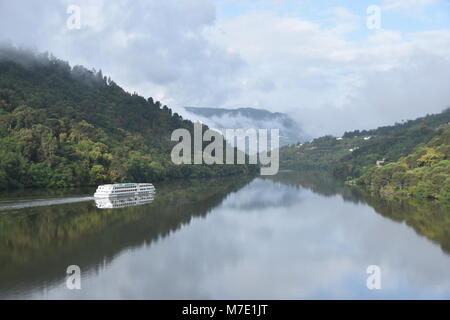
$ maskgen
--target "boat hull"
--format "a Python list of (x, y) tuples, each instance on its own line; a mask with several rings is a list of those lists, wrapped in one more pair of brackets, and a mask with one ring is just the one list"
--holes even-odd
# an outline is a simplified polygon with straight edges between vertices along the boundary
[(140, 192), (132, 192), (126, 193), (114, 194), (108, 193), (110, 194), (100, 193), (94, 193), (94, 197), (97, 198), (119, 198), (131, 196), (136, 196), (149, 194), (153, 192), (154, 191), (144, 191)]
[(143, 205), (151, 203), (154, 199), (154, 194), (155, 193), (151, 192), (146, 194), (142, 194), (137, 196), (113, 197), (115, 198), (96, 198), (95, 201), (97, 208), (102, 209), (110, 209), (123, 208), (133, 206)]

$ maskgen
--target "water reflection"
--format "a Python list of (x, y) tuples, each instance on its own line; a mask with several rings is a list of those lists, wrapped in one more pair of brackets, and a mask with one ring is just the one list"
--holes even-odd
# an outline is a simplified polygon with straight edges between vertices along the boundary
[[(84, 272), (98, 272), (104, 268), (124, 249), (150, 244), (166, 237), (191, 221), (195, 217), (205, 217), (211, 209), (219, 205), (228, 194), (239, 190), (251, 180), (231, 178), (219, 180), (189, 180), (157, 184), (158, 195), (152, 202), (139, 206), (133, 206), (116, 209), (98, 209), (94, 201), (43, 207), (26, 207), (0, 216), (0, 297), (23, 297), (35, 291), (61, 284), (65, 276), (67, 265), (78, 264)], [(13, 196), (4, 197), (10, 201), (22, 195), (17, 191)], [(93, 194), (93, 189), (84, 189), (85, 194)], [(40, 193), (35, 191), (33, 197), (41, 197)], [(68, 190), (67, 193), (80, 191)]]
[(278, 175), (269, 177), (266, 179), (288, 185), (294, 186), (298, 189), (307, 189), (313, 192), (329, 198), (337, 195), (341, 196), (344, 201), (354, 203), (354, 204), (365, 203), (364, 197), (358, 189), (347, 186), (342, 181), (338, 180), (328, 173), (321, 171), (281, 171)]
[(122, 208), (147, 204), (151, 203), (154, 199), (155, 196), (155, 192), (148, 192), (148, 193), (135, 196), (129, 196), (113, 198), (95, 198), (96, 207), (100, 209), (113, 209)]
[[(449, 213), (435, 204), (423, 204), (379, 199), (358, 189), (350, 188), (322, 173), (305, 173), (285, 172), (271, 178), (184, 181), (158, 185), (158, 195), (151, 203), (115, 209), (98, 209), (93, 201), (45, 207), (22, 208), (13, 214), (0, 216), (0, 298), (36, 298), (85, 299), (108, 298), (116, 299), (165, 298), (183, 299), (232, 298), (450, 298)], [(71, 264), (80, 265), (83, 274), (82, 290), (69, 291), (64, 287), (65, 268)], [(382, 272), (382, 291), (371, 291), (366, 288), (366, 267), (373, 264), (380, 265)]]
[(433, 201), (413, 199), (395, 199), (383, 198), (368, 192), (358, 187), (348, 186), (326, 173), (313, 171), (301, 172), (287, 171), (269, 179), (273, 181), (282, 181), (297, 188), (308, 189), (326, 197), (340, 196), (344, 201), (359, 204), (368, 204), (379, 214), (394, 221), (406, 224), (414, 229), (418, 234), (426, 237), (441, 246), (442, 250), (450, 255), (450, 203), (441, 203)]

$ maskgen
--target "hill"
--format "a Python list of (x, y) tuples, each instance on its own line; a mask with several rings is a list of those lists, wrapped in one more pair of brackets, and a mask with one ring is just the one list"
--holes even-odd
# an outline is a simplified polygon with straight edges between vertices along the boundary
[(371, 130), (347, 132), (341, 137), (326, 136), (316, 139), (309, 143), (292, 145), (280, 149), (281, 168), (288, 169), (318, 169), (330, 171), (337, 177), (350, 180), (359, 177), (374, 167), (378, 160), (380, 165), (396, 162), (401, 158), (409, 155), (420, 146), (441, 135), (447, 128), (450, 121), (450, 108), (439, 114), (430, 115), (403, 123)]
[(386, 195), (414, 196), (424, 198), (443, 200), (450, 200), (450, 128), (447, 128), (424, 145), (416, 147), (413, 152), (409, 155), (379, 168), (372, 168), (366, 171), (357, 182), (368, 187), (371, 190)]
[(308, 140), (307, 136), (303, 131), (299, 124), (286, 114), (277, 112), (271, 112), (263, 109), (247, 108), (228, 109), (222, 108), (210, 108), (186, 107), (185, 109), (189, 112), (198, 116), (202, 117), (205, 123), (212, 127), (219, 128), (223, 128), (238, 129), (242, 128), (247, 129), (258, 129), (262, 128), (267, 129), (280, 129), (280, 145), (282, 146), (294, 143), (301, 142)]
[(89, 70), (81, 66), (73, 66), (48, 54), (36, 54), (14, 48), (0, 48), (0, 189), (23, 187), (64, 187), (126, 181), (151, 181), (174, 178), (221, 176), (237, 174), (248, 174), (256, 171), (255, 166), (237, 165), (175, 165), (171, 162), (170, 153), (174, 143), (170, 141), (172, 130), (183, 127), (193, 133), (193, 122), (184, 119), (157, 101), (127, 92), (110, 79), (103, 76), (102, 71)]

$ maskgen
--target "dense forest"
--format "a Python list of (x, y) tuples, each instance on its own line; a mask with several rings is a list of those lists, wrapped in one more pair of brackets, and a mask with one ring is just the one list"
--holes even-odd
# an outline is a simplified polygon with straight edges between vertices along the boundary
[(373, 190), (385, 195), (395, 195), (416, 196), (422, 198), (427, 198), (443, 200), (450, 200), (450, 128), (448, 128), (429, 142), (423, 146), (418, 147), (409, 155), (379, 168), (371, 168), (360, 177), (357, 182), (366, 186)]
[(109, 78), (103, 76), (102, 71), (89, 70), (81, 66), (73, 66), (48, 54), (37, 54), (14, 48), (0, 48), (0, 190), (22, 187), (64, 187), (128, 181), (142, 182), (176, 178), (222, 176), (253, 173), (257, 170), (256, 166), (246, 165), (174, 165), (169, 157), (174, 143), (170, 140), (173, 129), (184, 128), (193, 133), (193, 124), (157, 101), (127, 92)]
[(280, 149), (281, 168), (301, 170), (308, 169), (318, 169), (328, 171), (338, 178), (344, 180), (357, 182), (369, 186), (371, 190), (378, 191), (384, 194), (417, 196), (438, 199), (450, 199), (450, 164), (449, 138), (450, 108), (439, 114), (430, 115), (406, 122), (371, 130), (347, 132), (341, 137), (325, 136), (304, 144), (291, 145)]

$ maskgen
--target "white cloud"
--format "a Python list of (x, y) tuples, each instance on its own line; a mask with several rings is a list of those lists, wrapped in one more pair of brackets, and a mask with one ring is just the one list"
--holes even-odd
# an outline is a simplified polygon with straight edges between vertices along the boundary
[(430, 5), (436, 2), (435, 0), (384, 0), (383, 3), (384, 1), (383, 9), (388, 10), (408, 10), (422, 8), (426, 6)]
[[(295, 115), (313, 135), (330, 133), (339, 134), (348, 129), (373, 127), (423, 115), (428, 112), (438, 112), (450, 104), (450, 94), (443, 84), (449, 82), (450, 68), (450, 31), (446, 30), (408, 33), (385, 30), (376, 31), (363, 40), (349, 41), (344, 33), (335, 32), (335, 27), (324, 28), (318, 23), (291, 17), (281, 17), (275, 14), (255, 12), (222, 21), (209, 36), (217, 44), (237, 53), (247, 62), (248, 66), (242, 76), (242, 94), (231, 99), (233, 105), (262, 106)], [(271, 81), (273, 89), (269, 91), (259, 89), (254, 83), (264, 80)]]
[(203, 35), (203, 30), (215, 23), (215, 6), (209, 0), (136, 0), (130, 5), (129, 1), (92, 1), (84, 0), (72, 1), (81, 8), (81, 30), (67, 30), (66, 25), (68, 1), (46, 1), (38, 2), (21, 0), (13, 2), (0, 2), (0, 39), (9, 39), (19, 45), (31, 46), (43, 51), (49, 50), (60, 58), (69, 60), (73, 64), (81, 64), (98, 69), (102, 69), (120, 84), (137, 91), (146, 96), (152, 95), (166, 103), (187, 102), (194, 104), (214, 104), (225, 99), (233, 90), (233, 74), (244, 64), (238, 56), (210, 43)]
[[(254, 9), (255, 4), (248, 5), (246, 10), (217, 20), (215, 3), (207, 0), (135, 0), (132, 5), (127, 1), (73, 1), (82, 9), (82, 29), (71, 31), (66, 29), (67, 7), (71, 1), (45, 1), (39, 2), (20, 0), (13, 2), (0, 1), (0, 40), (8, 38), (19, 44), (26, 44), (43, 51), (48, 50), (73, 64), (82, 64), (102, 70), (120, 84), (145, 96), (152, 96), (175, 108), (186, 106), (231, 107), (261, 107), (273, 111), (286, 112), (304, 124), (309, 134), (318, 135), (327, 133), (340, 134), (345, 130), (378, 126), (439, 111), (450, 104), (450, 91), (443, 85), (449, 83), (450, 65), (450, 30), (436, 30), (407, 33), (393, 30), (370, 31), (365, 28), (365, 12), (358, 16), (348, 8), (334, 6), (321, 12), (319, 21), (281, 13), (274, 8), (289, 1), (265, 1), (264, 11)], [(416, 8), (425, 6), (430, 0), (385, 1), (384, 6), (388, 8)]]

